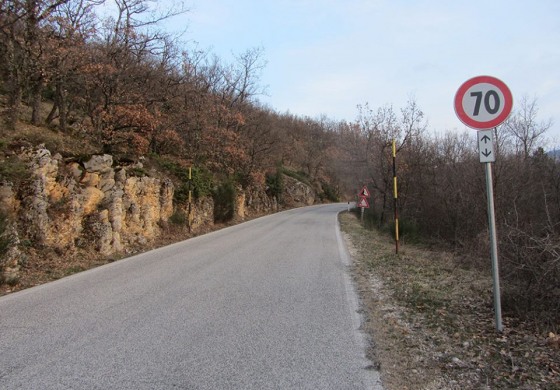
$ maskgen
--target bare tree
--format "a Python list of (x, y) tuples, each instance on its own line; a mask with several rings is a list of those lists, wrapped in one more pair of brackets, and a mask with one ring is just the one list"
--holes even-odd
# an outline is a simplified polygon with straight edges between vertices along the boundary
[(371, 190), (377, 193), (379, 198), (381, 198), (380, 217), (380, 224), (384, 223), (386, 211), (390, 208), (389, 204), (392, 182), (391, 151), (391, 141), (394, 139), (400, 139), (401, 131), (397, 117), (392, 106), (388, 105), (373, 111), (367, 103), (363, 106), (358, 106), (359, 113), (357, 122), (365, 141), (365, 146), (364, 155), (358, 158), (365, 161), (364, 169), (364, 173), (367, 180), (372, 186)]
[(512, 139), (518, 155), (520, 155), (525, 159), (529, 158), (538, 148), (544, 146), (544, 135), (548, 129), (552, 126), (552, 120), (541, 121), (537, 121), (538, 107), (536, 98), (530, 99), (526, 94), (520, 99), (519, 107), (509, 118), (505, 124), (504, 128)]
[(91, 45), (89, 55), (89, 64), (83, 68), (86, 111), (91, 119), (95, 133), (99, 136), (105, 152), (116, 151), (134, 146), (133, 152), (146, 151), (153, 142), (155, 130), (161, 127), (161, 107), (169, 96), (165, 90), (168, 83), (175, 84), (175, 80), (167, 77), (175, 70), (171, 64), (173, 49), (172, 43), (168, 36), (157, 29), (157, 24), (166, 19), (186, 11), (182, 8), (171, 8), (161, 13), (151, 10), (146, 0), (114, 0), (117, 9), (115, 14), (104, 21), (103, 29)]
[(82, 93), (82, 88), (78, 85), (79, 73), (80, 68), (86, 65), (87, 51), (87, 43), (95, 30), (96, 17), (93, 11), (95, 6), (102, 4), (104, 0), (70, 0), (54, 12), (51, 24), (51, 37), (49, 47), (50, 54), (47, 59), (50, 86), (53, 91), (53, 106), (45, 121), (49, 125), (58, 117), (59, 130), (66, 131), (71, 103), (68, 98), (68, 94), (73, 94), (74, 100), (78, 100), (78, 95)]
[(260, 72), (266, 67), (266, 62), (263, 57), (264, 51), (262, 47), (247, 49), (247, 51), (236, 56), (236, 65), (228, 72), (223, 75), (227, 82), (228, 88), (231, 92), (231, 106), (244, 103), (248, 99), (263, 92), (260, 88)]

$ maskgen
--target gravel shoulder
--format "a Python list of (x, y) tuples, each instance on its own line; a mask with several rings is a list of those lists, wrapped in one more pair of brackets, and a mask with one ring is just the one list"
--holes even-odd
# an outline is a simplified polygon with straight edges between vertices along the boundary
[(495, 331), (492, 297), (492, 275), (486, 275), (484, 270), (470, 269), (463, 266), (458, 255), (404, 243), (396, 256), (392, 238), (376, 232), (364, 229), (354, 214), (342, 212), (339, 217), (342, 232), (353, 260), (352, 271), (360, 296), (364, 319), (363, 330), (370, 339), (369, 357), (379, 369), (385, 390), (441, 389), (560, 389), (560, 337), (555, 333), (537, 330), (534, 325), (527, 324), (504, 312), (504, 332)]

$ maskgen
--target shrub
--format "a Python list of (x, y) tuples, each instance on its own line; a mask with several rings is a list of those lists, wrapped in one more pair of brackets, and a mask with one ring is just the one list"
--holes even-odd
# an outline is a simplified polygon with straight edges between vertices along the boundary
[(306, 173), (302, 171), (298, 171), (296, 172), (284, 167), (282, 167), (278, 170), (282, 173), (299, 181), (310, 186), (312, 186), (311, 181), (309, 177)]
[(560, 236), (552, 231), (537, 232), (510, 226), (502, 226), (501, 231), (502, 239), (500, 247), (501, 278), (503, 279), (503, 302), (504, 310), (515, 312), (518, 316), (532, 320), (543, 327), (550, 326), (558, 326), (560, 319), (560, 288), (558, 282), (560, 278)]
[(234, 218), (235, 209), (236, 195), (236, 191), (234, 183), (230, 180), (228, 180), (217, 187), (214, 193), (214, 218), (215, 222), (225, 222), (229, 221)]
[[(415, 243), (419, 243), (421, 241), (421, 237), (420, 230), (417, 224), (414, 220), (404, 218), (399, 220), (399, 238), (402, 240), (407, 240), (407, 242)], [(387, 224), (387, 230), (389, 234), (394, 235), (395, 229), (395, 223), (393, 219)]]
[(277, 170), (276, 173), (272, 174), (270, 173), (266, 175), (266, 191), (269, 196), (276, 197), (280, 201), (284, 188), (284, 183), (283, 176), (281, 170)]
[(321, 183), (322, 191), (319, 195), (321, 201), (339, 202), (340, 200), (338, 189), (334, 186), (330, 184), (323, 182)]
[(21, 182), (23, 178), (28, 177), (28, 171), (25, 163), (15, 156), (6, 157), (3, 161), (0, 161), (0, 180), (5, 180), (12, 183), (16, 185)]
[(7, 217), (4, 213), (0, 212), (0, 284), (4, 283), (3, 275), (6, 258), (7, 253), (14, 241), (14, 238), (11, 233), (9, 229), (9, 222)]
[(191, 190), (193, 196), (198, 199), (212, 194), (213, 180), (212, 175), (206, 168), (191, 168), (191, 179), (189, 180), (188, 168), (181, 165), (176, 162), (167, 160), (160, 160), (159, 163), (162, 167), (176, 177), (179, 182), (175, 189), (174, 196), (174, 200), (178, 203), (186, 203), (188, 200), (188, 194)]
[(147, 171), (143, 168), (138, 167), (134, 167), (129, 169), (128, 169), (127, 173), (131, 176), (142, 178), (141, 177), (149, 176)]
[[(363, 219), (364, 227), (370, 230), (376, 229), (380, 227), (380, 221), (381, 219), (379, 214), (375, 212), (373, 208), (364, 208), (364, 214)], [(358, 218), (361, 218), (361, 208), (356, 207), (351, 210), (357, 215)]]
[(172, 214), (170, 218), (170, 222), (176, 225), (182, 226), (187, 224), (188, 218), (187, 214), (183, 211), (177, 210)]

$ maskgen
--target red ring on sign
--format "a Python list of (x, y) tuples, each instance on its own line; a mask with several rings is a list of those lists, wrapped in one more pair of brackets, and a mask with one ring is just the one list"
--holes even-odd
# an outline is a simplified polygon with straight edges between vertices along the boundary
[[(499, 125), (505, 121), (511, 112), (513, 105), (513, 98), (511, 92), (505, 83), (495, 77), (489, 76), (478, 76), (468, 80), (460, 86), (455, 96), (454, 102), (454, 106), (456, 114), (463, 124), (478, 130), (490, 129)], [(464, 96), (468, 89), (475, 85), (482, 83), (491, 84), (498, 88), (504, 97), (504, 107), (500, 114), (497, 117), (490, 121), (483, 122), (477, 121), (469, 116), (463, 109), (462, 102)]]

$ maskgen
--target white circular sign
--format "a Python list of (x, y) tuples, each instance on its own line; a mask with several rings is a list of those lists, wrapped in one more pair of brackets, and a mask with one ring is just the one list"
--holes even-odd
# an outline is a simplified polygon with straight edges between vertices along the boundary
[(463, 123), (468, 126), (479, 130), (492, 128), (497, 126), (507, 119), (512, 109), (513, 101), (511, 93), (508, 87), (500, 80), (490, 76), (479, 76), (469, 80), (461, 85), (456, 94), (454, 103), (456, 114)]

